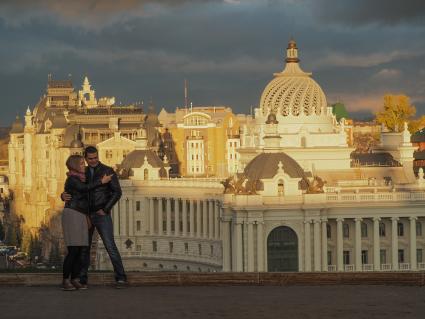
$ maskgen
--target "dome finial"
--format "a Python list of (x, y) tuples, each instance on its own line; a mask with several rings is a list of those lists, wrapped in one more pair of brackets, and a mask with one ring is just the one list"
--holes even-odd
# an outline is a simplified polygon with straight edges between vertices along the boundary
[(295, 41), (291, 35), (291, 38), (288, 44), (287, 51), (286, 63), (297, 63), (300, 61), (298, 57), (298, 49)]

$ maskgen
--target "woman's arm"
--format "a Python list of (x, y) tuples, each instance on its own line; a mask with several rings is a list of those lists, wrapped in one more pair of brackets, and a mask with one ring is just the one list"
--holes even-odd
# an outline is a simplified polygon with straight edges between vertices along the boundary
[(68, 178), (65, 184), (65, 189), (71, 189), (75, 190), (79, 192), (87, 192), (93, 189), (102, 185), (102, 181), (101, 180), (97, 180), (93, 182), (89, 183), (85, 183), (80, 180), (79, 178), (75, 177), (68, 177)]

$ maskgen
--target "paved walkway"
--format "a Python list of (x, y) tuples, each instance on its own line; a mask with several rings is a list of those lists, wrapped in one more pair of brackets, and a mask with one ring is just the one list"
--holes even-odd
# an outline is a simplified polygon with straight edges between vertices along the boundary
[(170, 318), (241, 318), (245, 319), (288, 318), (294, 319), (311, 318), (336, 318), (340, 319), (351, 318), (404, 318), (425, 318), (425, 287), (387, 286), (292, 286), (278, 287), (274, 286), (180, 287), (131, 287), (127, 289), (119, 290), (109, 287), (93, 287), (86, 291), (64, 292), (55, 287), (0, 287), (0, 318), (5, 319), (14, 318), (25, 319), (38, 318), (68, 318), (73, 319), (96, 318), (140, 318), (144, 319), (153, 318), (157, 319)]

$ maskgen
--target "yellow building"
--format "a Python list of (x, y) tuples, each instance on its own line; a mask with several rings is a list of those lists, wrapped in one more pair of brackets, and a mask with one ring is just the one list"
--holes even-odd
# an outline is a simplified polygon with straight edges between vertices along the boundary
[(173, 163), (178, 163), (179, 175), (183, 176), (198, 177), (223, 177), (237, 172), (239, 155), (237, 151), (240, 145), (239, 128), (239, 120), (229, 107), (219, 106), (198, 106), (200, 107), (182, 108), (177, 108), (175, 113), (169, 113), (163, 109), (160, 113), (158, 117), (161, 127), (162, 135), (164, 142), (164, 148), (167, 149), (167, 140), (174, 147), (176, 159), (171, 153), (167, 156), (173, 168)]

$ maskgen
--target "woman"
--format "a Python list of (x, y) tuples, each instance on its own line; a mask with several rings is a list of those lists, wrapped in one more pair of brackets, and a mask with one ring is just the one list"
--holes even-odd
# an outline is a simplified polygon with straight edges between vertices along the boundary
[(63, 278), (62, 289), (68, 291), (83, 288), (78, 279), (81, 268), (81, 252), (84, 246), (88, 246), (88, 221), (87, 217), (88, 211), (88, 191), (103, 184), (109, 183), (111, 179), (112, 175), (104, 175), (101, 180), (93, 183), (86, 184), (85, 171), (85, 162), (83, 157), (79, 155), (72, 155), (66, 160), (66, 165), (68, 169), (67, 178), (65, 182), (65, 191), (71, 195), (71, 199), (65, 203), (65, 207), (62, 214), (62, 225), (64, 237), (64, 241), (68, 251), (63, 263)]

